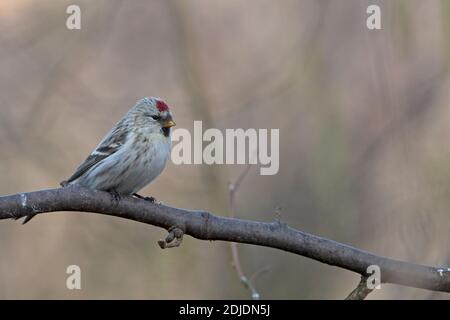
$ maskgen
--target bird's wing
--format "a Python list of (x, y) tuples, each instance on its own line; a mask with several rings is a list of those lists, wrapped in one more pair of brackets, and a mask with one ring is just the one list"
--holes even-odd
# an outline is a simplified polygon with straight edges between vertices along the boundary
[(120, 121), (106, 136), (100, 143), (97, 147), (86, 159), (77, 169), (73, 175), (66, 181), (62, 182), (62, 186), (79, 178), (91, 168), (98, 163), (103, 160), (115, 153), (125, 144), (128, 131), (127, 131), (125, 126), (121, 125)]

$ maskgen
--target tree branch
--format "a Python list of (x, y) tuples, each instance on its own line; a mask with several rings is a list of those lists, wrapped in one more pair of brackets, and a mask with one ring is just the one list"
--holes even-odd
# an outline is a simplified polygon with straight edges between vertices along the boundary
[(331, 265), (353, 271), (365, 277), (368, 265), (379, 265), (381, 272), (381, 283), (391, 283), (437, 291), (450, 292), (450, 271), (448, 267), (438, 268), (401, 261), (380, 256), (343, 244), (294, 229), (278, 221), (268, 223), (215, 216), (205, 211), (181, 209), (153, 203), (131, 197), (123, 197), (119, 203), (112, 201), (109, 193), (71, 186), (63, 188), (45, 190), (0, 197), (0, 219), (12, 218), (17, 219), (32, 214), (59, 211), (73, 211), (90, 212), (124, 218), (168, 229), (178, 228), (186, 234), (198, 239), (207, 240), (220, 240), (251, 244), (275, 248), (310, 258)]

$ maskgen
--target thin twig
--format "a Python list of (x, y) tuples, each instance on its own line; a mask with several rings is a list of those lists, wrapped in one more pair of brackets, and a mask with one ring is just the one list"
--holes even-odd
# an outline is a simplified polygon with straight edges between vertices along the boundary
[[(230, 242), (232, 257), (232, 264), (237, 273), (239, 278), (241, 282), (251, 293), (252, 299), (256, 300), (260, 300), (260, 295), (257, 291), (253, 285), (252, 281), (245, 274), (242, 267), (236, 242)], [(234, 183), (229, 183), (229, 199), (230, 215), (233, 219), (236, 215), (235, 200), (235, 196), (236, 192), (244, 179), (248, 173), (250, 168), (250, 164), (247, 164), (244, 169), (238, 177)]]

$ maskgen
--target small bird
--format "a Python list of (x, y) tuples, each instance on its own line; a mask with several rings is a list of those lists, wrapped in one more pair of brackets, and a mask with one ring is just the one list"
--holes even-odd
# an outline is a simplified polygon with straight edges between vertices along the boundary
[(104, 138), (96, 148), (79, 167), (76, 171), (63, 185), (74, 184), (93, 189), (107, 191), (120, 196), (134, 194), (155, 179), (163, 170), (170, 155), (171, 146), (170, 129), (175, 124), (168, 106), (162, 99), (153, 97), (146, 97), (137, 102)]
[[(92, 189), (110, 192), (115, 200), (119, 200), (121, 196), (132, 195), (137, 197), (154, 201), (153, 197), (148, 198), (140, 196), (137, 192), (156, 178), (163, 170), (170, 155), (171, 147), (171, 127), (175, 126), (169, 106), (161, 99), (154, 97), (145, 97), (137, 102), (103, 139), (95, 149), (78, 168), (72, 176), (66, 181), (61, 182), (61, 186), (78, 185)], [(24, 223), (28, 222), (34, 215), (26, 216)]]

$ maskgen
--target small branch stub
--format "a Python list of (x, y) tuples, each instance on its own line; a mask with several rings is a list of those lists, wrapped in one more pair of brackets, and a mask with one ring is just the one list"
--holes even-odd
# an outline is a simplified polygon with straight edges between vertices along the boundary
[(369, 279), (365, 276), (361, 276), (361, 279), (356, 288), (347, 296), (345, 300), (363, 300), (375, 289), (370, 289), (367, 284), (367, 279)]

